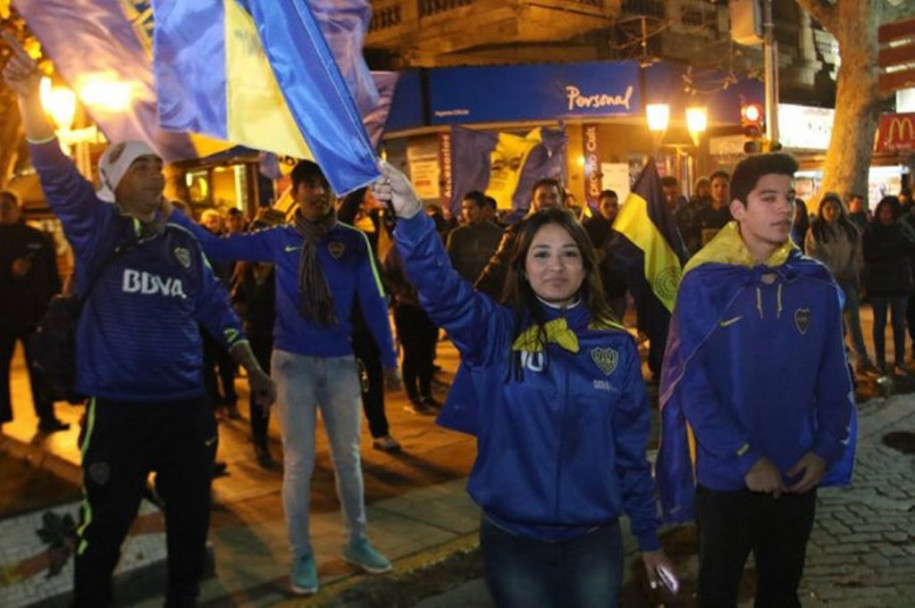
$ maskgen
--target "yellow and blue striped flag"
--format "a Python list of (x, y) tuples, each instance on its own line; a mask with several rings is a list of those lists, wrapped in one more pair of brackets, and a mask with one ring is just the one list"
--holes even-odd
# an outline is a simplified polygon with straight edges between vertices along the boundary
[(666, 343), (668, 327), (687, 253), (681, 236), (670, 211), (666, 206), (660, 179), (655, 163), (651, 158), (643, 168), (612, 226), (615, 231), (607, 250), (610, 261), (621, 269), (638, 308), (640, 328), (651, 341), (651, 350), (660, 358)]
[(321, 166), (335, 192), (342, 194), (377, 180), (376, 156), (365, 130), (359, 112), (343, 75), (312, 11), (304, 0), (287, 1), (265, 0), (154, 0), (155, 20), (154, 65), (159, 102), (159, 120), (164, 129), (200, 133), (265, 151), (293, 157), (313, 159)]

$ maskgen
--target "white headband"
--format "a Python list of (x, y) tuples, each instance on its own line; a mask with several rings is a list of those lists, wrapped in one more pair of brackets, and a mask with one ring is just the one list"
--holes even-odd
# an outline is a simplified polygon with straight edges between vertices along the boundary
[(99, 162), (99, 175), (101, 186), (96, 195), (105, 202), (115, 202), (115, 189), (129, 168), (133, 161), (142, 156), (150, 155), (158, 157), (157, 153), (146, 144), (139, 141), (129, 141), (110, 145), (103, 154)]

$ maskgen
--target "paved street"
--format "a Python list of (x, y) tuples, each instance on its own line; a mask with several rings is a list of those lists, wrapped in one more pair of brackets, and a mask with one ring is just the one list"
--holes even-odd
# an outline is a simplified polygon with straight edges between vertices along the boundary
[[(405, 413), (403, 393), (390, 395), (388, 411), (393, 433), (405, 445), (402, 455), (389, 455), (373, 450), (366, 430), (363, 447), (370, 536), (377, 546), (395, 560), (395, 572), (378, 578), (357, 574), (338, 557), (343, 537), (326, 442), (319, 430), (318, 459), (312, 495), (312, 526), (322, 591), (304, 605), (327, 606), (419, 606), (430, 608), (491, 605), (480, 578), (476, 534), (479, 514), (463, 489), (474, 451), (472, 439), (436, 428), (431, 418)], [(805, 607), (915, 606), (915, 457), (883, 445), (883, 437), (890, 432), (915, 431), (915, 393), (872, 398), (860, 405), (860, 432), (855, 480), (849, 489), (821, 491), (803, 588)], [(211, 536), (217, 575), (204, 583), (201, 603), (208, 606), (259, 606), (303, 603), (288, 592), (286, 577), (290, 556), (286, 544), (280, 495), (280, 474), (262, 471), (254, 462), (245, 421), (222, 421), (220, 457), (228, 462), (230, 475), (214, 481), (214, 506)], [(15, 369), (16, 423), (4, 426), (1, 448), (17, 454), (29, 454), (32, 461), (78, 483), (76, 429), (46, 437), (37, 435), (20, 358)], [(626, 606), (691, 606), (695, 582), (694, 540), (689, 528), (667, 531), (666, 541), (684, 580), (684, 590), (678, 599), (647, 594), (632, 538), (626, 539), (630, 562), (627, 567)], [(441, 343), (439, 362), (447, 371), (455, 369), (456, 355), (447, 343)], [(741, 595), (741, 606), (752, 606), (752, 565)], [(75, 424), (82, 410), (58, 404), (59, 416)], [(161, 606), (161, 597), (137, 604), (144, 607)], [(870, 334), (870, 310), (864, 311), (866, 337)]]

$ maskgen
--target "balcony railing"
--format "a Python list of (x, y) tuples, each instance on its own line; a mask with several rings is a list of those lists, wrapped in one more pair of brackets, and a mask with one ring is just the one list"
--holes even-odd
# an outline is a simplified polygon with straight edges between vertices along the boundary
[(419, 0), (419, 15), (421, 18), (435, 15), (473, 4), (473, 0)]
[(377, 6), (373, 7), (372, 16), (369, 28), (369, 32), (387, 29), (399, 25), (402, 19), (402, 14), (401, 3), (384, 6)]
[(664, 4), (661, 0), (624, 0), (620, 3), (623, 14), (660, 18), (664, 18), (666, 14)]

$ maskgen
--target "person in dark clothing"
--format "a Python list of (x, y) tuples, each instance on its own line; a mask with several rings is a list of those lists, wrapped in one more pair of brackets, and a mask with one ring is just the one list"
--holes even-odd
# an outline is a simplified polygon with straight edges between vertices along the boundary
[[(215, 415), (219, 418), (224, 416), (234, 420), (242, 419), (237, 406), (238, 396), (234, 385), (237, 369), (237, 365), (226, 349), (204, 331), (202, 332), (204, 347), (204, 372), (203, 379), (207, 394)], [(200, 224), (214, 235), (221, 235), (225, 233), (225, 217), (216, 209), (206, 209), (201, 213)], [(231, 291), (235, 267), (234, 263), (218, 262), (211, 262), (214, 274), (222, 283), (225, 288)], [(218, 461), (217, 468), (220, 473), (225, 471), (225, 464)]]
[(728, 173), (722, 170), (717, 170), (710, 176), (710, 201), (708, 206), (703, 207), (697, 211), (695, 219), (699, 232), (702, 246), (708, 243), (717, 233), (723, 227), (732, 220), (730, 209), (729, 183), (730, 179)]
[(865, 264), (865, 286), (872, 303), (874, 316), (873, 333), (876, 366), (881, 374), (886, 373), (885, 340), (885, 330), (888, 308), (891, 312), (894, 343), (894, 375), (904, 376), (908, 375), (904, 360), (905, 352), (905, 313), (907, 302), (913, 287), (912, 269), (909, 257), (915, 252), (915, 230), (906, 222), (900, 221), (901, 211), (897, 197), (887, 196), (879, 202), (875, 211), (875, 220), (866, 227), (863, 236), (863, 253)]
[(612, 224), (619, 212), (619, 200), (616, 191), (608, 189), (601, 191), (598, 200), (597, 213), (582, 218), (581, 222), (590, 240), (596, 251), (600, 251), (612, 232)]
[(429, 203), (425, 205), (426, 214), (434, 220), (438, 234), (443, 242), (447, 241), (448, 234), (457, 225), (447, 219), (444, 214), (442, 207), (435, 203)]
[(901, 188), (898, 195), (898, 199), (902, 213), (904, 214), (912, 211), (912, 199), (911, 192), (909, 188)]
[(56, 418), (53, 403), (41, 371), (33, 367), (28, 341), (42, 317), (52, 296), (61, 291), (54, 244), (48, 236), (21, 221), (22, 211), (18, 198), (12, 192), (4, 191), (0, 193), (0, 377), (0, 425), (13, 420), (12, 403), (9, 378), (11, 362), (17, 340), (22, 342), (25, 351), (26, 367), (29, 377), (34, 409), (39, 421), (38, 427), (40, 432), (53, 432), (65, 430), (70, 427)]
[[(401, 450), (401, 444), (391, 436), (385, 409), (384, 372), (380, 357), (380, 351), (366, 322), (365, 323), (358, 297), (354, 300), (352, 317), (353, 329), (353, 348), (359, 371), (362, 404), (372, 437), (374, 449), (389, 452), (397, 452)], [(338, 220), (362, 229), (363, 224), (368, 225), (372, 230), (362, 230), (369, 241), (371, 251), (377, 262), (380, 231), (383, 227), (378, 208), (366, 212), (365, 206), (366, 188), (361, 188), (344, 197), (337, 214)]]
[(493, 197), (486, 195), (484, 198), (484, 205), (481, 211), (481, 215), (484, 220), (501, 227), (498, 215), (497, 206), (497, 201)]
[[(273, 346), (273, 332), (275, 321), (275, 272), (274, 265), (270, 263), (239, 262), (238, 278), (232, 293), (232, 302), (237, 312), (243, 321), (243, 328), (248, 337), (251, 348), (257, 361), (266, 372), (270, 374), (270, 363)], [(249, 415), (251, 436), (257, 462), (262, 468), (277, 471), (280, 467), (269, 450), (268, 432), (270, 416), (270, 408), (261, 407), (252, 394), (249, 399)], [(251, 228), (266, 227), (266, 223), (260, 225), (256, 220)]]
[(597, 258), (606, 300), (617, 321), (621, 323), (625, 312), (626, 302), (626, 285), (624, 275), (610, 259), (605, 249), (608, 245), (614, 233), (613, 224), (619, 212), (618, 196), (615, 191), (607, 189), (601, 192), (598, 201), (598, 213), (586, 219), (582, 223), (594, 249)]
[(450, 232), (447, 239), (446, 249), (454, 267), (464, 279), (472, 282), (479, 276), (498, 247), (504, 230), (495, 224), (483, 219), (483, 211), (486, 206), (485, 195), (479, 191), (469, 191), (462, 201), (462, 216), (464, 223)]
[(711, 185), (708, 177), (701, 177), (696, 180), (694, 187), (693, 195), (689, 198), (687, 206), (680, 217), (674, 217), (690, 256), (694, 255), (702, 246), (701, 231), (697, 218), (699, 211), (711, 205)]
[[(907, 302), (906, 317), (906, 323), (910, 340), (912, 343), (912, 355), (915, 359), (915, 297), (909, 297)], [(913, 229), (915, 229), (915, 213), (910, 211), (907, 213), (903, 212), (901, 218), (903, 222)], [(908, 257), (912, 268), (913, 276), (913, 283), (915, 283), (915, 252)]]
[(797, 198), (793, 188), (788, 194), (793, 198), (795, 205), (795, 211), (790, 236), (792, 241), (800, 248), (802, 252), (805, 252), (805, 242), (810, 223), (808, 209), (805, 202), (801, 199)]
[[(868, 211), (864, 203), (864, 198), (859, 194), (850, 194), (848, 204), (848, 218), (853, 222), (862, 234), (871, 219)], [(901, 214), (906, 214), (904, 209)]]
[(442, 406), (432, 395), (432, 381), (434, 373), (434, 359), (438, 333), (438, 328), (420, 305), (416, 291), (408, 279), (401, 259), (395, 247), (391, 247), (386, 254), (382, 266), (388, 284), (394, 297), (394, 320), (398, 338), (403, 348), (402, 373), (409, 403), (404, 410), (417, 414), (434, 415)]
[(845, 295), (843, 313), (845, 317), (846, 329), (856, 356), (855, 372), (860, 375), (876, 374), (877, 370), (868, 356), (861, 327), (859, 291), (861, 274), (863, 269), (863, 256), (860, 231), (848, 218), (846, 209), (839, 195), (834, 192), (826, 192), (820, 203), (817, 216), (811, 223), (805, 242), (805, 251), (807, 255), (823, 262), (830, 271)]
[(675, 176), (666, 176), (661, 179), (662, 188), (665, 198), (665, 202), (676, 224), (677, 228), (690, 255), (698, 250), (699, 237), (696, 224), (695, 211), (688, 200), (680, 192), (680, 186)]

